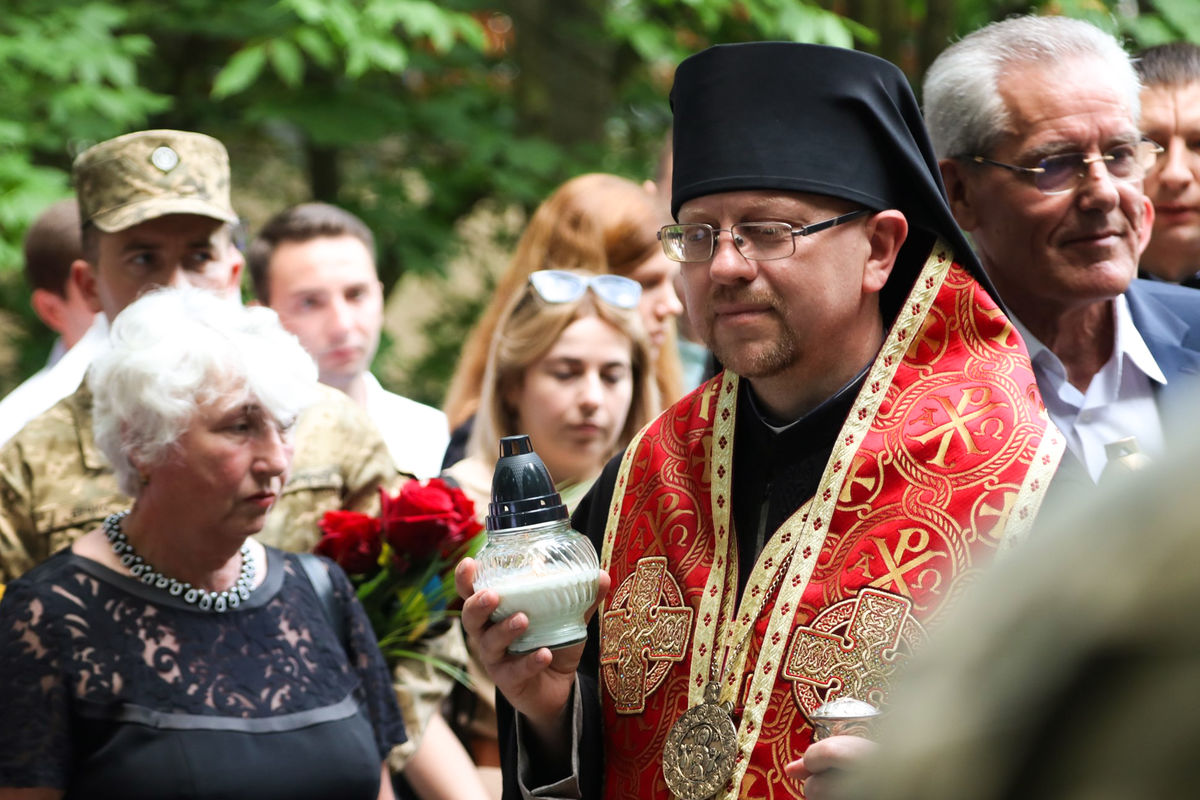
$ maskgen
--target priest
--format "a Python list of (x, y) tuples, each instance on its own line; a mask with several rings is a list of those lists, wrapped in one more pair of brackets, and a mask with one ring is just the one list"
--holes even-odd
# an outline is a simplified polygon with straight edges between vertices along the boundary
[(465, 560), (458, 572), (465, 631), (503, 696), (501, 727), (507, 797), (602, 798), (816, 797), (823, 772), (861, 750), (854, 737), (835, 736), (813, 745), (815, 714), (822, 705), (844, 697), (883, 708), (895, 668), (924, 640), (926, 627), (993, 556), (1027, 532), (1064, 446), (1043, 410), (1027, 354), (951, 214), (917, 104), (902, 73), (889, 62), (849, 50), (788, 42), (715, 46), (683, 61), (674, 78), (673, 224), (660, 230), (665, 255), (681, 263), (687, 309), (725, 370), (667, 410), (610, 463), (574, 519), (601, 552), (602, 595), (587, 645), (512, 657), (504, 649), (529, 623), (522, 613), (492, 624), (496, 592), (473, 592), (474, 563)]

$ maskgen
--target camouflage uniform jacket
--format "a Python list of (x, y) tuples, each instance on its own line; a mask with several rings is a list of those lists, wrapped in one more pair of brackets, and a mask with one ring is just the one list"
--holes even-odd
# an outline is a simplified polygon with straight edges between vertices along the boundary
[[(92, 426), (92, 396), (85, 382), (77, 391), (34, 419), (0, 449), (0, 583), (10, 581), (99, 525), (108, 514), (130, 507), (132, 500), (120, 491), (108, 461), (95, 444)], [(361, 409), (339, 391), (320, 385), (317, 401), (302, 413), (295, 432), (295, 447), (290, 478), (258, 537), (266, 544), (292, 551), (309, 551), (320, 537), (317, 521), (326, 510), (340, 509), (378, 514), (380, 485), (394, 490), (405, 479), (394, 466), (383, 439)], [(396, 666), (397, 689), (410, 743), (397, 749), (409, 756), (429, 716), (449, 690), (450, 680), (421, 660), (407, 659)], [(426, 650), (452, 662), (466, 663), (461, 637), (455, 626), (448, 635), (426, 642)]]

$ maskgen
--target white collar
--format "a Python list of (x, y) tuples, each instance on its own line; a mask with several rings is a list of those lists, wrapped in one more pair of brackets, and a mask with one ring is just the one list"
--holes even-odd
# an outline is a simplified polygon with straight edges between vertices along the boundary
[[(1133, 321), (1126, 297), (1121, 293), (1112, 304), (1114, 323), (1114, 339), (1113, 354), (1101, 370), (1115, 370), (1113, 384), (1119, 387), (1122, 365), (1127, 362), (1150, 379), (1164, 385), (1167, 380)], [(1042, 367), (1056, 385), (1067, 382), (1066, 369), (1060, 359), (1039, 340), (1029, 330), (1015, 315), (1010, 315), (1010, 320), (1025, 341), (1031, 362)]]
[(366, 405), (371, 406), (373, 398), (380, 398), (386, 393), (379, 381), (369, 370), (365, 370), (362, 374), (362, 378), (365, 391)]

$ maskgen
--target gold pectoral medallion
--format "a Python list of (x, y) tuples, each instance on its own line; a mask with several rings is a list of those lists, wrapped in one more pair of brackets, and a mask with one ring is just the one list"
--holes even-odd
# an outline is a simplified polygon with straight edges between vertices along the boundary
[(719, 702), (720, 686), (715, 680), (706, 683), (704, 701), (684, 712), (671, 728), (664, 746), (663, 765), (665, 780), (670, 790), (682, 800), (706, 800), (719, 792), (733, 772), (737, 750), (737, 733), (732, 718), (732, 704)]

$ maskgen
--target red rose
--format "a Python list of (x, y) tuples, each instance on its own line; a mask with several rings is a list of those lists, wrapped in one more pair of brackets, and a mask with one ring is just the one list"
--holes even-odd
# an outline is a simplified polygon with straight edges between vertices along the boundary
[(458, 488), (450, 486), (440, 479), (435, 478), (423, 483), (409, 480), (395, 497), (391, 497), (381, 491), (382, 504), (381, 517), (383, 535), (404, 564), (419, 563), (437, 554), (447, 557), (483, 528), (475, 518), (473, 502)]
[(377, 569), (382, 546), (379, 520), (359, 512), (335, 510), (326, 512), (318, 524), (324, 535), (314, 548), (315, 553), (331, 558), (349, 574), (365, 574), (373, 572)]
[(460, 488), (447, 486), (454, 504), (456, 511), (465, 522), (461, 525), (457, 526), (444, 544), (441, 551), (441, 557), (449, 560), (467, 542), (478, 534), (485, 527), (477, 520), (474, 502)]

